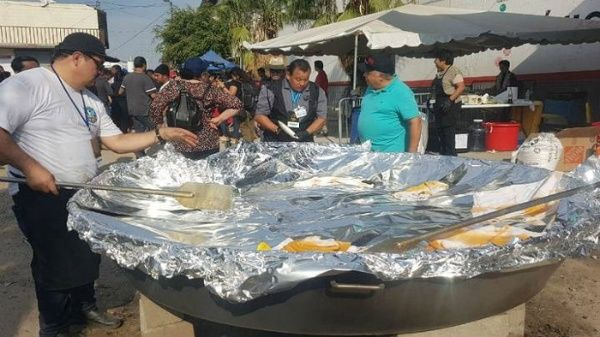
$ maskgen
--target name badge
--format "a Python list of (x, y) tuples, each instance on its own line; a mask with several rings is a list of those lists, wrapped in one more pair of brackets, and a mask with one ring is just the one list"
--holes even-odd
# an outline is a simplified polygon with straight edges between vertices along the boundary
[(100, 138), (98, 137), (93, 136), (90, 141), (93, 152), (96, 159), (100, 159), (101, 161), (101, 145)]
[(294, 109), (294, 112), (297, 118), (300, 119), (306, 116), (307, 116), (307, 112), (305, 107), (301, 106), (299, 106)]
[(298, 128), (300, 127), (300, 123), (298, 122), (288, 121), (287, 124), (288, 127), (293, 128)]

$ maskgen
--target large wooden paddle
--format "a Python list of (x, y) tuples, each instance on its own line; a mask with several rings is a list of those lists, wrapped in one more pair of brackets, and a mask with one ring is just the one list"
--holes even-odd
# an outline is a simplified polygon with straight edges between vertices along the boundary
[[(203, 183), (189, 182), (184, 184), (175, 190), (152, 189), (103, 185), (84, 183), (57, 182), (56, 185), (64, 188), (75, 189), (105, 190), (118, 192), (146, 194), (167, 196), (175, 198), (182, 206), (193, 209), (202, 209), (225, 210), (232, 208), (233, 196), (233, 189), (231, 186), (213, 183)], [(22, 178), (4, 177), (0, 177), (0, 181), (14, 183), (26, 183), (26, 180)]]

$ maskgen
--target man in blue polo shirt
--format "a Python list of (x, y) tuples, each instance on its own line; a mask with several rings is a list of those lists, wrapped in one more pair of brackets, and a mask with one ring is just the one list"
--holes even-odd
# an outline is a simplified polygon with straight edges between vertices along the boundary
[(369, 86), (362, 100), (360, 117), (358, 123), (358, 130), (361, 142), (370, 141), (372, 145), (372, 150), (378, 152), (416, 152), (421, 133), (421, 120), (413, 92), (409, 87), (397, 78), (391, 57), (382, 55), (367, 56), (361, 68), (366, 81)]

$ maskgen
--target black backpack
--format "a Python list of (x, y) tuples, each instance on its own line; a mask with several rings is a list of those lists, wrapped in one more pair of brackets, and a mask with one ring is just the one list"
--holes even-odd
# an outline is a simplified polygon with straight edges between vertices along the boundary
[(250, 83), (246, 82), (241, 82), (241, 94), (240, 99), (244, 107), (244, 110), (248, 112), (252, 115), (255, 113), (256, 107), (258, 101), (259, 91), (255, 86)]
[[(202, 130), (202, 116), (205, 112), (205, 109), (202, 103), (198, 104), (196, 99), (188, 93), (184, 85), (180, 84), (179, 87), (180, 93), (179, 97), (171, 106), (167, 113), (167, 125), (171, 127), (177, 127), (196, 132)], [(210, 90), (210, 85), (205, 91), (200, 102), (202, 102), (206, 93)]]

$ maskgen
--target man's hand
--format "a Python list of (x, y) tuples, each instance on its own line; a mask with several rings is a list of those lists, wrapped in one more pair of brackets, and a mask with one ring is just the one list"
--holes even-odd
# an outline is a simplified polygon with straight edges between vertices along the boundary
[(23, 173), (25, 174), (28, 186), (33, 190), (45, 193), (51, 193), (58, 196), (58, 188), (56, 185), (55, 177), (45, 168), (39, 164), (28, 167)]
[(159, 129), (159, 133), (162, 138), (166, 141), (175, 141), (179, 142), (186, 143), (191, 146), (196, 146), (199, 139), (197, 135), (187, 130), (180, 128), (164, 127)]
[(10, 134), (5, 130), (0, 127), (0, 163), (4, 163), (9, 164), (17, 168), (25, 175), (28, 186), (34, 190), (46, 193), (52, 193), (58, 196), (58, 189), (56, 185), (54, 176), (44, 167), (21, 149), (12, 139)]
[(441, 107), (441, 111), (446, 114), (451, 112), (453, 102), (449, 99), (444, 99), (442, 103), (440, 109)]
[(222, 114), (218, 116), (210, 119), (209, 124), (210, 127), (216, 130), (218, 127), (223, 121), (222, 117), (221, 119)]

